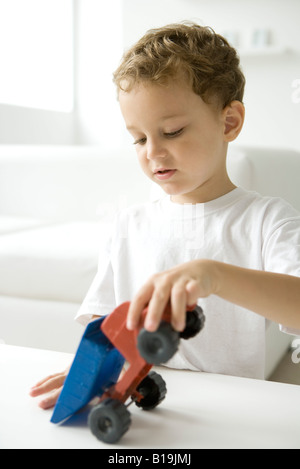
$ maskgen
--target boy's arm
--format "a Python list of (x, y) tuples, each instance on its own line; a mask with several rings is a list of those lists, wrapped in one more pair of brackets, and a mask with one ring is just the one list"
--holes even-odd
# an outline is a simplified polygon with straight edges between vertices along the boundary
[(172, 312), (172, 323), (175, 329), (182, 330), (185, 325), (186, 306), (195, 303), (200, 297), (207, 297), (214, 294), (228, 301), (250, 310), (284, 326), (293, 328), (300, 329), (300, 278), (283, 274), (279, 274), (242, 268), (235, 266), (211, 260), (195, 260), (178, 266), (167, 271), (154, 275), (141, 289), (132, 302), (128, 314), (127, 328), (132, 329), (136, 327), (143, 308), (148, 305), (148, 313), (144, 326), (150, 331), (155, 330), (158, 326), (163, 311), (168, 301), (171, 300)]
[(218, 263), (217, 267), (218, 275), (223, 279), (219, 283), (219, 290), (215, 293), (222, 298), (250, 310), (284, 326), (293, 328), (300, 329), (300, 278), (290, 275), (247, 269), (225, 264)]

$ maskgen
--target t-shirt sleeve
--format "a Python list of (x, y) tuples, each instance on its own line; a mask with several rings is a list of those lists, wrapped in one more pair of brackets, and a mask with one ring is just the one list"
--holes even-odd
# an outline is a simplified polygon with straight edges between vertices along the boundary
[[(282, 201), (274, 212), (266, 233), (264, 237), (263, 250), (264, 270), (279, 273), (300, 277), (300, 215), (288, 204)], [(290, 328), (280, 325), (280, 331), (295, 335), (300, 335), (300, 330)]]
[(111, 237), (100, 249), (98, 261), (98, 269), (95, 277), (79, 310), (74, 319), (85, 326), (88, 324), (94, 315), (100, 316), (104, 316), (106, 315), (115, 309), (116, 305), (114, 289), (114, 280), (113, 271), (111, 263)]

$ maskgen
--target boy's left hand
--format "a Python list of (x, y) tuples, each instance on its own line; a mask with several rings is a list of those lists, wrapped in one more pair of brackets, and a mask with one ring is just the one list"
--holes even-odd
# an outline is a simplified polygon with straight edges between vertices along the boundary
[(132, 301), (128, 312), (127, 321), (127, 329), (132, 330), (138, 326), (143, 309), (148, 306), (148, 310), (144, 325), (149, 332), (155, 331), (158, 327), (166, 305), (170, 300), (172, 315), (171, 323), (175, 330), (182, 331), (185, 327), (187, 305), (195, 304), (200, 297), (207, 297), (216, 291), (216, 277), (214, 273), (214, 261), (206, 260), (195, 260), (180, 265), (166, 271), (153, 275), (148, 281), (140, 290)]

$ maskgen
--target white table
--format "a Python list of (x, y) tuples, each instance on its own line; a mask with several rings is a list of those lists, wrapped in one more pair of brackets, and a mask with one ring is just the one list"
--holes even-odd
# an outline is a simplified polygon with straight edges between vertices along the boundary
[(165, 400), (154, 411), (146, 412), (133, 405), (129, 408), (132, 414), (132, 426), (117, 445), (106, 445), (99, 441), (91, 434), (86, 422), (87, 412), (80, 413), (65, 425), (57, 426), (50, 423), (51, 411), (43, 411), (37, 405), (37, 399), (30, 398), (27, 391), (38, 380), (53, 372), (57, 372), (69, 365), (73, 357), (68, 354), (4, 345), (0, 345), (0, 448), (4, 449), (73, 448), (109, 448), (114, 455), (117, 449), (162, 448), (188, 449), (199, 448), (300, 448), (300, 386), (210, 374), (185, 371), (176, 371), (163, 368), (158, 369), (167, 382), (168, 392)]

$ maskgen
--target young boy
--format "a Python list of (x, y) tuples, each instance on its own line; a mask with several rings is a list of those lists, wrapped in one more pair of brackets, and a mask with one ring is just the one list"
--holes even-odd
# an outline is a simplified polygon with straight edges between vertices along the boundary
[[(150, 31), (126, 54), (114, 76), (121, 109), (126, 125), (134, 140), (140, 165), (147, 176), (159, 185), (167, 195), (159, 201), (126, 209), (118, 218), (108, 249), (100, 256), (98, 273), (76, 318), (85, 324), (96, 316), (108, 314), (123, 301), (131, 300), (127, 326), (135, 329), (144, 306), (149, 305), (145, 328), (152, 331), (157, 328), (166, 303), (171, 300), (173, 327), (178, 330), (184, 329), (186, 305), (198, 302), (203, 308), (206, 316), (205, 329), (196, 337), (181, 344), (179, 351), (166, 366), (257, 378), (264, 377), (265, 318), (283, 325), (286, 330), (300, 329), (300, 215), (281, 199), (264, 197), (234, 186), (226, 171), (227, 145), (238, 137), (244, 122), (243, 94), (245, 82), (236, 52), (225, 40), (210, 29), (193, 24), (178, 24)], [(31, 396), (53, 392), (39, 404), (45, 409), (55, 404), (67, 371), (44, 380), (33, 388)]]

